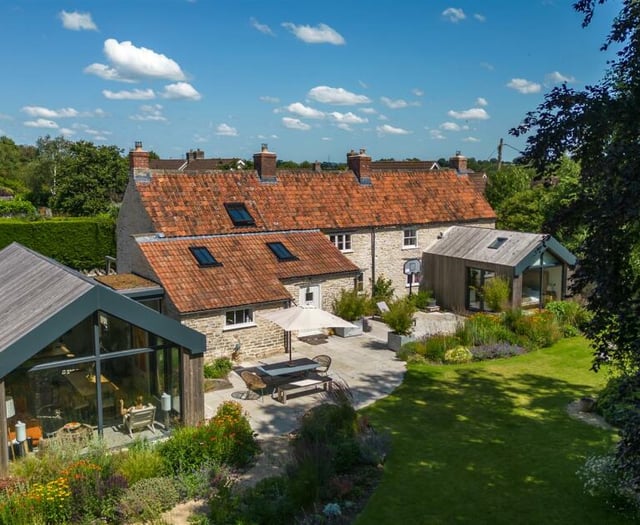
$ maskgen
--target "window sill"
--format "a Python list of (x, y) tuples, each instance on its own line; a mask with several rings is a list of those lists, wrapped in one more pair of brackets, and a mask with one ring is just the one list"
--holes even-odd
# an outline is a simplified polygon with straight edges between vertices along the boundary
[(223, 332), (236, 330), (240, 329), (253, 327), (257, 326), (255, 322), (250, 322), (248, 323), (244, 323), (232, 325), (227, 325), (223, 327)]
[(347, 253), (352, 253), (355, 251), (351, 249), (347, 249), (349, 250), (340, 250), (340, 252), (344, 254)]
[(402, 249), (405, 250), (413, 249), (417, 249), (419, 247), (416, 245), (406, 245), (408, 246), (403, 246)]

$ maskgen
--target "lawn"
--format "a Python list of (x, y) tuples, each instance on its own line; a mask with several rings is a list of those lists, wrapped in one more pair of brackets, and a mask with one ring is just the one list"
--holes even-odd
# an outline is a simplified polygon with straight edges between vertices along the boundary
[(574, 475), (587, 456), (601, 454), (612, 446), (616, 434), (570, 418), (566, 411), (566, 405), (582, 396), (595, 394), (606, 381), (605, 371), (595, 374), (589, 370), (591, 357), (587, 342), (581, 338), (564, 339), (552, 347), (514, 358), (455, 366), (410, 365), (404, 382), (392, 395), (365, 409), (375, 427), (392, 432), (393, 444), (382, 481), (357, 521), (357, 525), (403, 523), (408, 525), (465, 523), (472, 524), (629, 524), (632, 520), (614, 513), (597, 500), (583, 493), (581, 481)]

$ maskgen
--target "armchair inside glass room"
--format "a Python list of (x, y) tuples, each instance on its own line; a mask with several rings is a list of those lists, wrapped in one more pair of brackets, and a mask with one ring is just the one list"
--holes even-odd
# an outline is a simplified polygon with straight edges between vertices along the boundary
[[(165, 428), (169, 419), (180, 419), (179, 352), (175, 345), (151, 333), (110, 315), (100, 313), (88, 317), (26, 361), (5, 378), (9, 439), (16, 439), (16, 423), (25, 423), (30, 447), (38, 447), (43, 440), (57, 437), (61, 432), (67, 434), (81, 430), (85, 433), (101, 433), (107, 442), (121, 440), (126, 430), (122, 428), (121, 406), (130, 407), (141, 397), (145, 405), (157, 406), (158, 428)], [(169, 395), (171, 409), (165, 412)]]

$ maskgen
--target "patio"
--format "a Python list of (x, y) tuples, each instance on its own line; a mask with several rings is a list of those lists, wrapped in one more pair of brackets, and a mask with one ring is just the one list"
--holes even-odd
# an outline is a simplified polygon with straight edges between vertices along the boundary
[[(394, 351), (388, 349), (387, 344), (388, 327), (380, 321), (370, 321), (371, 330), (359, 336), (346, 338), (331, 336), (319, 344), (310, 344), (293, 337), (292, 346), (292, 358), (312, 358), (321, 353), (331, 357), (332, 361), (328, 374), (336, 382), (345, 382), (351, 390), (356, 408), (361, 408), (389, 394), (402, 382), (406, 368), (404, 362), (397, 359)], [(253, 428), (258, 434), (258, 439), (287, 435), (296, 428), (300, 417), (309, 409), (325, 401), (326, 393), (309, 393), (289, 398), (285, 405), (267, 394), (261, 399), (238, 399), (238, 393), (246, 391), (246, 385), (238, 373), (232, 372), (228, 378), (234, 387), (205, 393), (205, 418), (211, 418), (222, 401), (236, 400), (240, 402), (247, 411)], [(454, 330), (458, 319), (454, 314), (439, 312), (429, 313), (417, 312), (415, 336)], [(262, 363), (271, 363), (288, 360), (288, 353), (283, 353), (263, 359)], [(262, 364), (255, 362), (239, 362), (238, 366), (244, 368), (254, 368)]]

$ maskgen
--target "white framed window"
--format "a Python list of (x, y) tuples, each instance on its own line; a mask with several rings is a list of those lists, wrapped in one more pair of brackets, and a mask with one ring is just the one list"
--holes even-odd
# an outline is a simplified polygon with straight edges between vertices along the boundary
[(342, 252), (347, 252), (352, 251), (351, 244), (351, 234), (333, 234), (329, 236), (330, 241)]
[(405, 274), (406, 278), (406, 281), (405, 286), (408, 287), (415, 287), (420, 285), (421, 277), (421, 273), (411, 273), (409, 274)]
[(417, 247), (417, 228), (409, 228), (404, 230), (403, 247), (406, 248), (413, 248)]
[(254, 314), (253, 309), (249, 308), (241, 308), (226, 311), (225, 318), (225, 324), (224, 328), (227, 329), (243, 327), (255, 324), (254, 323)]

